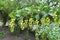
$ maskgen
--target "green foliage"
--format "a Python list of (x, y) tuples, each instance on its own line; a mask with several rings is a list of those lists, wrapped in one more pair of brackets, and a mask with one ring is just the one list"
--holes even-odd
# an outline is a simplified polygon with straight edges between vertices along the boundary
[(54, 27), (53, 25), (53, 27), (48, 34), (49, 40), (60, 40), (60, 31), (59, 33), (60, 28), (58, 27)]
[(4, 31), (0, 31), (0, 37), (3, 37), (4, 35)]
[(40, 39), (43, 40), (57, 40), (58, 39), (59, 40), (60, 38), (60, 30), (59, 32), (60, 28), (56, 26), (52, 23), (48, 26), (43, 26), (45, 27), (39, 26), (39, 28), (34, 32), (36, 32), (35, 36), (36, 34), (36, 40), (39, 40), (39, 37), (40, 35)]
[[(7, 11), (8, 14), (11, 19), (9, 21), (9, 27), (11, 32), (16, 32), (14, 31), (15, 29), (15, 25), (16, 23), (14, 22), (17, 21), (18, 26), (19, 24), (18, 29), (20, 28), (22, 30), (29, 29), (27, 30), (35, 31), (35, 34), (36, 40), (39, 40), (39, 38), (42, 40), (57, 40), (58, 39), (59, 40), (60, 38), (60, 33), (59, 35), (60, 31), (59, 33), (60, 26), (59, 28), (60, 24), (60, 19), (59, 21), (60, 17), (60, 3), (59, 5), (60, 1), (58, 0), (0, 0), (0, 10), (4, 10)], [(41, 17), (41, 15), (42, 15), (42, 16)], [(16, 19), (17, 19), (18, 20), (16, 20)], [(52, 22), (52, 20), (53, 20), (53, 21)]]

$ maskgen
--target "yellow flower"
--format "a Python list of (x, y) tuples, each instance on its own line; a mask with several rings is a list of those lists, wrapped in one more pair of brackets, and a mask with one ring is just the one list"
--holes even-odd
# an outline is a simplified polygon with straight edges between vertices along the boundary
[(28, 20), (24, 20), (25, 22), (25, 27), (28, 27)]
[(46, 21), (46, 25), (49, 25), (50, 24), (50, 20), (48, 16), (45, 21)]
[(53, 15), (54, 22), (58, 21), (57, 20), (57, 12), (55, 11)]
[(38, 25), (39, 23), (39, 21), (37, 19), (35, 22), (35, 25)]
[(12, 32), (14, 32), (14, 27), (15, 26), (11, 25), (10, 30)]
[(22, 26), (23, 22), (23, 20), (21, 23)]
[(13, 22), (15, 22), (15, 18), (12, 18), (10, 22), (9, 27), (11, 32), (14, 32), (14, 27), (15, 23)]
[(21, 26), (21, 29), (24, 30), (25, 28), (25, 24), (24, 22)]
[(33, 18), (31, 18), (30, 17), (29, 22), (33, 21)]
[(57, 15), (56, 10), (53, 15), (53, 18), (57, 17)]
[(29, 25), (32, 25), (33, 19), (34, 18), (30, 18), (29, 21)]
[(21, 24), (20, 28), (22, 29), (20, 30), (23, 30), (28, 27), (28, 20), (24, 20), (25, 22), (22, 21)]
[(26, 25), (27, 23), (28, 25), (28, 20), (24, 20)]
[(25, 26), (25, 22), (24, 24), (22, 20), (21, 25), (21, 29), (24, 30)]

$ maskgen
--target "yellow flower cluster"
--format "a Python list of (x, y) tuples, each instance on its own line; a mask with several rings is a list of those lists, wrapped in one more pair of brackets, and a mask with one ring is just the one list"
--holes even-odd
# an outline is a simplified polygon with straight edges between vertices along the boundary
[(56, 11), (55, 10), (53, 17), (53, 18), (57, 17)]
[(25, 22), (24, 24), (22, 20), (21, 25), (21, 29), (24, 30)]
[(39, 25), (39, 21), (37, 19), (35, 22), (35, 25), (39, 26), (37, 25)]
[(14, 32), (14, 25), (15, 19), (14, 18), (10, 20), (10, 22), (9, 27), (11, 32)]
[(50, 20), (48, 16), (45, 21), (46, 21), (46, 25), (49, 25), (50, 24)]
[(30, 18), (29, 21), (29, 25), (32, 25), (33, 19), (34, 18)]
[(26, 20), (22, 21), (20, 25), (22, 25), (19, 27), (23, 30), (29, 26), (29, 27), (33, 27), (33, 21), (35, 26), (36, 24), (38, 27), (39, 21), (37, 20), (34, 22), (33, 18), (28, 19), (30, 20)]
[[(25, 20), (21, 22), (21, 29), (23, 30), (28, 27), (28, 20)], [(25, 22), (24, 23), (24, 21), (25, 21)]]
[(54, 22), (56, 22), (57, 16), (56, 10), (53, 15)]

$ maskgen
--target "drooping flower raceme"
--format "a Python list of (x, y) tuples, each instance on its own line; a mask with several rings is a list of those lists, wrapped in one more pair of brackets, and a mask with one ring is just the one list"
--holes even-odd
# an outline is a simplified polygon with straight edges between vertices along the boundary
[(15, 22), (15, 18), (12, 18), (10, 21), (9, 27), (11, 32), (14, 32), (14, 30), (15, 26), (14, 28)]
[(23, 20), (20, 25), (21, 25), (21, 30), (24, 30), (25, 24), (24, 22), (23, 24)]
[(46, 25), (49, 25), (50, 24), (50, 20), (48, 16), (45, 21), (46, 21)]
[(54, 22), (56, 22), (57, 18), (57, 12), (55, 11), (53, 15)]
[(34, 20), (32, 19), (34, 18), (30, 18), (29, 21), (29, 27), (31, 27), (33, 23)]
[[(28, 20), (25, 20), (21, 22), (21, 24), (20, 23), (21, 27), (20, 26), (21, 30), (23, 30), (28, 27)], [(25, 22), (24, 22), (25, 21)]]

